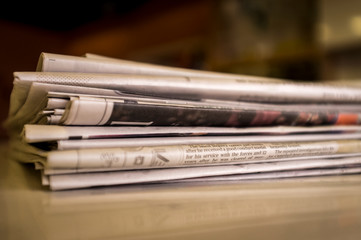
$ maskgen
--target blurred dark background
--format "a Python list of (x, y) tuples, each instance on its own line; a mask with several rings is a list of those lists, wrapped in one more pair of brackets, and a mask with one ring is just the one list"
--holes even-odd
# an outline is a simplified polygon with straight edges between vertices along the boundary
[[(285, 0), (166, 0), (98, 1), (18, 1), (3, 1), (0, 5), (0, 63), (1, 105), (0, 119), (2, 123), (7, 117), (10, 93), (12, 88), (12, 72), (17, 71), (34, 71), (40, 52), (47, 52), (74, 55), (81, 55), (88, 52), (113, 57), (180, 67), (265, 76), (307, 81), (342, 80), (350, 80), (357, 83), (361, 76), (361, 2), (354, 0), (305, 0), (301, 1)], [(6, 138), (6, 132), (0, 129), (0, 138)]]

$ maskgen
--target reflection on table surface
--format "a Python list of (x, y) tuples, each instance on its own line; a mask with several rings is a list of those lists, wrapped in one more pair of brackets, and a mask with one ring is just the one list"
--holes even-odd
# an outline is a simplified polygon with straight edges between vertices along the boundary
[(51, 192), (40, 185), (40, 175), (32, 166), (22, 165), (4, 158), (0, 162), (0, 214), (0, 239), (7, 239), (208, 239), (300, 239), (361, 239), (361, 175), (338, 176), (305, 178), (272, 181), (215, 183), (209, 184), (153, 184), (137, 186), (124, 186), (68, 191)]

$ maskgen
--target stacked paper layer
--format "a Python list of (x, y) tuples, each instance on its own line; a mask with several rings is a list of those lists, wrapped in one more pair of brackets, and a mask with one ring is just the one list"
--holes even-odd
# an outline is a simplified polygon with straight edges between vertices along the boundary
[(232, 181), (338, 174), (353, 174), (361, 172), (361, 128), (360, 123), (361, 103), (361, 88), (338, 85), (294, 82), (286, 80), (174, 68), (114, 59), (90, 54), (80, 57), (41, 53), (36, 72), (15, 72), (9, 116), (6, 125), (12, 140), (12, 158), (24, 162), (32, 162), (43, 174), (43, 184), (55, 190), (126, 184), (162, 182)]

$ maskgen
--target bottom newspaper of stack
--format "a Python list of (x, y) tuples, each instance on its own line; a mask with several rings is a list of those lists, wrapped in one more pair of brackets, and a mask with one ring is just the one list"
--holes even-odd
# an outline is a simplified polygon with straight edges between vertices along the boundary
[(194, 182), (269, 179), (293, 177), (361, 173), (361, 126), (330, 126), (296, 127), (277, 126), (271, 127), (236, 128), (214, 127), (117, 127), (33, 125), (25, 125), (22, 137), (26, 141), (13, 141), (12, 157), (24, 161), (35, 163), (36, 168), (42, 171), (42, 183), (49, 186), (53, 190), (59, 190), (128, 184), (151, 183), (170, 183), (190, 181)]

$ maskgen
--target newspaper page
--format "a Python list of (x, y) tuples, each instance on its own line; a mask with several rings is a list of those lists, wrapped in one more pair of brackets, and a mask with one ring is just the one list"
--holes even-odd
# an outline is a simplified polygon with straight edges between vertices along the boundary
[(24, 81), (50, 83), (64, 85), (79, 86), (108, 89), (116, 90), (126, 93), (169, 98), (190, 99), (190, 100), (213, 99), (235, 101), (274, 102), (298, 102), (309, 103), (313, 102), (334, 103), (361, 103), (361, 88), (349, 87), (344, 87), (311, 83), (287, 82), (253, 82), (231, 81), (224, 81), (224, 79), (192, 77), (186, 77), (143, 75), (99, 74), (60, 72), (14, 72), (15, 79)]
[(87, 54), (86, 57), (82, 57), (48, 53), (42, 52), (39, 58), (37, 67), (37, 71), (48, 72), (72, 72), (95, 73), (110, 73), (142, 75), (174, 76), (189, 77), (218, 78), (225, 80), (238, 81), (236, 80), (249, 81), (281, 81), (278, 79), (232, 74), (190, 69), (171, 67), (145, 63), (117, 59), (104, 57), (100, 57), (99, 55)]
[(50, 188), (52, 190), (59, 190), (85, 188), (99, 186), (108, 186), (125, 184), (150, 183), (201, 177), (218, 176), (237, 174), (260, 173), (265, 172), (282, 171), (302, 169), (340, 167), (348, 165), (361, 164), (361, 159), (358, 157), (354, 158), (344, 158), (331, 160), (314, 160), (292, 161), (251, 164), (234, 165), (218, 166), (198, 167), (163, 169), (142, 170), (105, 172), (92, 173), (53, 175), (48, 176)]
[(187, 182), (191, 183), (202, 182), (208, 182), (231, 181), (236, 181), (255, 180), (259, 180), (263, 179), (268, 180), (274, 179), (289, 178), (300, 177), (321, 176), (330, 175), (353, 174), (357, 174), (361, 173), (361, 165), (351, 165), (349, 166), (342, 166), (334, 168), (327, 168), (307, 169), (291, 171), (281, 171), (262, 173), (246, 174), (242, 174), (230, 175), (205, 177), (185, 179), (170, 181), (166, 181), (170, 183)]
[(117, 168), (121, 167), (125, 169), (158, 168), (181, 167), (201, 165), (230, 164), (270, 160), (275, 159), (285, 159), (312, 156), (326, 156), (344, 153), (356, 153), (360, 152), (361, 140), (298, 142), (291, 142), (281, 143), (277, 142), (265, 143), (245, 143), (180, 145), (162, 146), (123, 148), (83, 149), (56, 151), (50, 151), (47, 155), (47, 167), (52, 168)]
[(310, 137), (315, 134), (325, 136), (335, 135), (331, 139), (336, 139), (336, 136), (353, 139), (361, 132), (361, 125), (331, 125), (303, 127), (299, 126), (283, 126), (261, 127), (250, 127), (240, 128), (226, 127), (182, 126), (163, 126), (159, 127), (155, 126), (140, 127), (130, 126), (70, 126), (48, 125), (25, 124), (23, 132), (23, 136), (26, 142), (32, 143), (39, 142), (65, 140), (104, 139), (134, 138), (145, 137), (159, 137), (212, 136), (238, 136), (247, 137), (249, 141), (254, 141), (249, 137), (257, 137), (256, 135), (260, 135), (259, 137), (265, 137), (270, 140), (269, 136), (286, 135), (298, 135), (289, 138), (296, 140), (300, 138), (305, 138)]
[(260, 110), (247, 107), (243, 108), (240, 106), (218, 106), (194, 104), (190, 102), (184, 105), (164, 104), (122, 100), (103, 98), (72, 97), (60, 122), (65, 125), (135, 125), (148, 126), (152, 125), (157, 126), (222, 126), (235, 127), (258, 126), (281, 125), (328, 125), (333, 124), (337, 125), (342, 124), (344, 125), (351, 124), (355, 125), (360, 123), (361, 114), (358, 112), (345, 112), (334, 110), (325, 110), (321, 108), (317, 111), (316, 110), (304, 111), (296, 109), (283, 110), (273, 109), (264, 109)]
[(56, 91), (48, 91), (48, 98), (61, 98), (82, 97), (91, 99), (92, 98), (103, 98), (114, 101), (121, 100), (130, 102), (133, 101), (139, 103), (165, 105), (173, 105), (195, 107), (232, 108), (262, 110), (271, 110), (288, 111), (296, 109), (300, 111), (320, 111), (320, 109), (330, 111), (357, 112), (361, 112), (361, 108), (360, 104), (330, 103), (314, 103), (310, 104), (300, 103), (266, 103), (256, 102), (234, 101), (217, 100), (211, 99), (191, 100), (175, 99), (154, 97), (132, 94), (127, 94), (112, 90), (92, 88), (87, 89), (96, 90), (96, 95), (91, 90), (88, 94), (60, 91), (60, 89)]
[(96, 95), (92, 94), (87, 94), (63, 92), (58, 91), (54, 92), (48, 91), (48, 101), (53, 98), (72, 99), (70, 98), (76, 99), (80, 98), (94, 100), (104, 99), (110, 102), (121, 102), (153, 105), (174, 106), (192, 108), (201, 108), (224, 109), (230, 109), (276, 111), (295, 111), (296, 108), (298, 112), (318, 112), (322, 111), (352, 113), (361, 113), (361, 104), (333, 104), (325, 103), (305, 104), (299, 103), (293, 104), (287, 103), (281, 104), (259, 103), (249, 102), (216, 100), (204, 99), (200, 101), (184, 100), (169, 99), (149, 97), (138, 95), (123, 94), (116, 96), (97, 93)]
[(315, 134), (293, 135), (263, 135), (251, 136), (247, 135), (243, 136), (210, 136), (168, 137), (148, 137), (124, 138), (102, 139), (88, 139), (78, 140), (74, 139), (68, 140), (60, 140), (56, 141), (56, 144), (52, 143), (52, 150), (67, 150), (78, 149), (101, 148), (108, 148), (129, 147), (173, 145), (198, 144), (217, 144), (240, 143), (254, 143), (277, 142), (302, 142), (332, 140), (352, 140), (361, 139), (361, 133), (344, 133), (342, 134), (338, 133), (336, 134)]
[[(120, 171), (127, 171), (125, 169), (120, 167), (116, 168), (51, 168), (41, 163), (36, 162), (38, 169), (42, 171), (44, 175), (53, 175), (83, 173), (101, 172)], [(280, 162), (289, 161), (297, 161), (310, 160), (314, 161), (321, 160), (327, 160), (331, 161), (344, 158), (351, 158), (360, 157), (361, 153), (347, 153), (343, 154), (336, 154), (325, 156), (322, 155), (318, 156), (305, 156), (283, 159), (273, 159), (262, 161), (249, 161), (241, 164), (262, 163)], [(229, 162), (229, 164), (220, 164), (206, 165), (209, 166), (217, 166), (236, 165)], [(154, 168), (157, 169), (165, 169), (163, 168)], [(198, 165), (194, 167), (199, 167)], [(189, 168), (188, 166), (184, 168)], [(202, 166), (204, 165), (199, 165)]]

